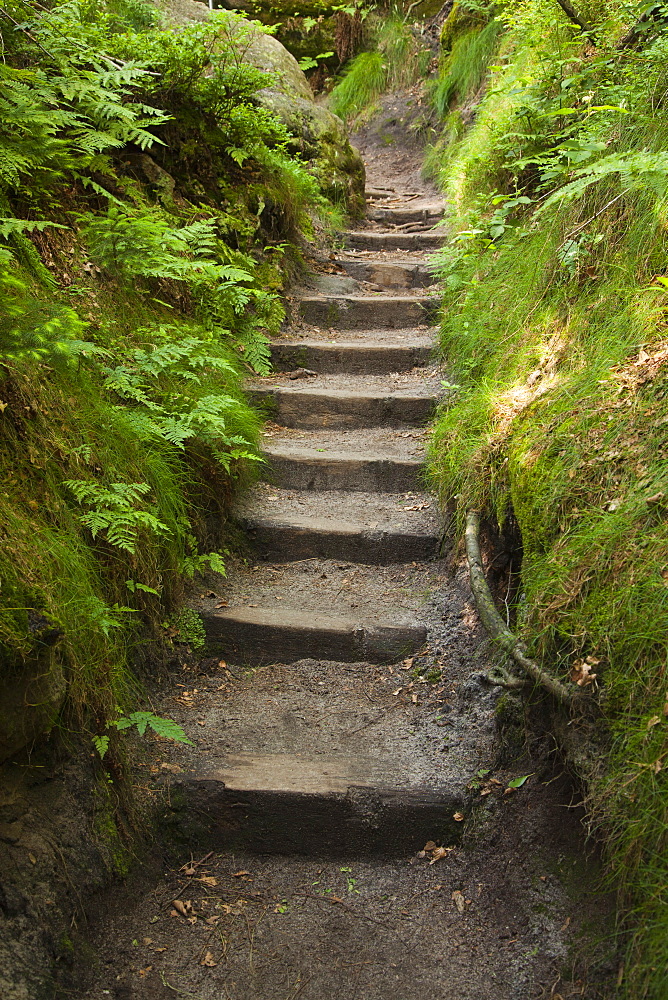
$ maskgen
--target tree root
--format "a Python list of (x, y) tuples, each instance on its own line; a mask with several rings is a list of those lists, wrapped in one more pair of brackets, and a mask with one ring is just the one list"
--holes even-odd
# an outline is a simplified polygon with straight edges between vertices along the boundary
[[(526, 656), (525, 647), (508, 628), (496, 608), (484, 574), (479, 544), (480, 515), (477, 511), (468, 511), (466, 522), (465, 539), (471, 586), (480, 618), (490, 638), (504, 649), (526, 673), (532, 679), (546, 689), (557, 701), (567, 706), (573, 706), (577, 698), (569, 692), (565, 686), (549, 674), (534, 661)], [(487, 676), (490, 683), (511, 688), (518, 688), (527, 685), (527, 680), (517, 677), (500, 667), (492, 667)]]

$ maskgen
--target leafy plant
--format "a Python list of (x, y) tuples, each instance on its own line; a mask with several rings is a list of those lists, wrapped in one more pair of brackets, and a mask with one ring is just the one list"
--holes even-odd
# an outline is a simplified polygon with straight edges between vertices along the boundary
[(131, 554), (135, 554), (139, 530), (144, 529), (159, 535), (169, 534), (169, 528), (151, 512), (137, 507), (138, 502), (151, 490), (147, 483), (111, 483), (107, 488), (91, 480), (67, 480), (63, 483), (73, 494), (78, 502), (92, 509), (79, 516), (81, 523), (90, 530), (94, 540), (102, 531), (110, 544)]
[[(162, 738), (190, 745), (194, 745), (188, 737), (182, 727), (171, 719), (158, 716), (152, 712), (142, 711), (135, 711), (126, 716), (111, 720), (107, 724), (107, 728), (113, 728), (120, 732), (128, 731), (134, 727), (140, 736), (144, 736), (148, 728)], [(101, 759), (103, 759), (109, 747), (110, 738), (106, 735), (97, 735), (92, 737), (92, 741)]]

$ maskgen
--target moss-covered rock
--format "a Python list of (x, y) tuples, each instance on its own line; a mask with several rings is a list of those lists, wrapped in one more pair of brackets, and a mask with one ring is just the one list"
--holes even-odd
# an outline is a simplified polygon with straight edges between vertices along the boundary
[[(247, 21), (242, 21), (239, 29), (245, 33), (251, 28), (250, 34), (244, 37), (244, 59), (274, 77), (272, 84), (258, 93), (259, 101), (282, 120), (294, 136), (296, 144), (328, 197), (341, 205), (353, 215), (361, 215), (365, 208), (364, 194), (365, 178), (364, 165), (358, 153), (349, 142), (343, 121), (316, 102), (309, 84), (296, 59), (277, 38), (267, 34)], [(194, 0), (167, 0), (162, 9), (175, 23), (186, 23), (190, 20), (202, 20), (208, 17), (208, 8)]]

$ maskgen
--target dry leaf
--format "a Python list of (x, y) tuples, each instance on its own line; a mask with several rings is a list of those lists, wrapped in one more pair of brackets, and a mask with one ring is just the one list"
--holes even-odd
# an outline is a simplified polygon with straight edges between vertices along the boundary
[(464, 896), (459, 890), (455, 890), (452, 894), (452, 898), (459, 913), (463, 913), (465, 909), (466, 905)]
[(211, 968), (216, 967), (217, 963), (214, 959), (212, 953), (207, 950), (205, 954), (200, 963), (203, 966), (209, 967)]
[(452, 849), (443, 847), (436, 847), (432, 852), (432, 856), (429, 864), (432, 865), (438, 861), (444, 858), (449, 854)]
[(593, 683), (598, 675), (592, 671), (592, 666), (601, 662), (593, 657), (588, 657), (585, 659), (578, 659), (573, 663), (570, 676), (571, 681), (581, 687), (583, 687)]
[(168, 950), (166, 946), (165, 946), (154, 949), (154, 951), (157, 953), (162, 953)]
[(243, 870), (242, 870), (232, 873), (231, 872), (231, 877), (237, 877), (248, 876), (251, 874), (249, 871)]
[(172, 903), (175, 910), (184, 917), (189, 917), (192, 912), (192, 902), (188, 900), (184, 902), (178, 899), (174, 899)]
[(403, 660), (402, 669), (407, 670), (411, 669), (414, 661), (414, 657), (410, 657)]
[(647, 726), (647, 730), (649, 730), (661, 722), (661, 718), (655, 715), (648, 720)]
[(142, 940), (144, 945), (149, 945), (153, 943), (153, 939), (149, 937), (144, 937)]
[(434, 850), (437, 846), (436, 843), (430, 840), (431, 841), (428, 841), (423, 850), (425, 851), (425, 852)]
[(465, 819), (464, 814), (458, 811), (453, 815), (453, 819), (457, 822), (461, 822)]
[(662, 769), (663, 765), (660, 759), (657, 759), (654, 763), (652, 767), (653, 772), (655, 775), (659, 773)]
[(212, 876), (201, 876), (196, 880), (208, 886), (213, 887), (218, 885), (218, 879)]

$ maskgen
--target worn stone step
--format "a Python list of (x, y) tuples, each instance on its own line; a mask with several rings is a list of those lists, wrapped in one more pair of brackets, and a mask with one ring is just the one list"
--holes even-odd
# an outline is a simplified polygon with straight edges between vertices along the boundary
[(400, 225), (421, 224), (425, 226), (432, 226), (441, 220), (444, 214), (442, 204), (421, 205), (415, 206), (410, 205), (398, 206), (386, 206), (382, 205), (370, 205), (367, 211), (367, 217), (373, 221), (393, 225)]
[(434, 558), (439, 552), (440, 536), (427, 530), (370, 528), (360, 521), (294, 515), (290, 518), (266, 517), (243, 518), (240, 523), (248, 533), (257, 551), (265, 558), (290, 560), (316, 557), (325, 558), (341, 558), (369, 565), (401, 562)]
[(259, 558), (283, 561), (317, 558), (340, 559), (368, 565), (384, 565), (434, 559), (439, 551), (443, 533), (443, 526), (434, 500), (428, 494), (380, 494), (331, 491), (322, 492), (282, 490), (267, 484), (257, 484), (251, 493), (239, 501), (235, 512), (236, 520), (246, 532)]
[(244, 752), (230, 755), (219, 768), (203, 768), (193, 775), (179, 777), (170, 789), (170, 823), (192, 831), (195, 816), (199, 849), (249, 849), (256, 853), (342, 858), (362, 855), (407, 856), (433, 837), (446, 844), (454, 844), (461, 838), (461, 826), (451, 818), (466, 807), (467, 799), (463, 785), (415, 788), (379, 784), (369, 760), (361, 756), (305, 759), (299, 755)]
[(353, 231), (343, 234), (346, 246), (351, 249), (358, 249), (375, 251), (418, 250), (429, 252), (439, 248), (444, 244), (447, 238), (444, 230), (427, 230), (416, 233), (386, 232), (369, 230)]
[(369, 492), (399, 492), (420, 489), (426, 431), (371, 428), (353, 430), (324, 428), (316, 431), (283, 429), (266, 433), (264, 449), (267, 463), (264, 479), (284, 488), (314, 490), (349, 490)]
[(426, 640), (426, 629), (423, 625), (365, 622), (359, 618), (279, 607), (240, 608), (200, 612), (205, 629), (208, 648), (235, 663), (256, 664), (279, 661), (288, 663), (306, 657), (345, 662), (391, 663), (418, 650)]
[(367, 373), (371, 375), (406, 371), (415, 367), (428, 364), (434, 353), (433, 340), (419, 331), (406, 331), (405, 339), (392, 341), (380, 339), (383, 331), (373, 332), (374, 339), (350, 339), (331, 341), (309, 339), (273, 342), (271, 346), (271, 357), (274, 368), (279, 371), (284, 371), (305, 368), (324, 373)]
[(429, 323), (435, 320), (440, 302), (435, 296), (419, 295), (410, 296), (362, 295), (324, 295), (302, 296), (299, 301), (299, 311), (302, 318), (307, 322), (315, 325), (343, 329), (392, 328), (413, 327), (422, 323)]
[(422, 462), (410, 459), (398, 459), (362, 453), (340, 452), (331, 452), (325, 457), (312, 448), (271, 447), (264, 450), (268, 463), (267, 477), (278, 485), (298, 489), (327, 490), (354, 490), (388, 492), (419, 488), (421, 484)]
[(437, 279), (435, 273), (425, 264), (409, 260), (405, 261), (395, 260), (386, 262), (381, 259), (342, 256), (337, 259), (337, 264), (352, 278), (358, 281), (364, 281), (391, 289), (404, 289), (429, 286), (435, 283)]
[(468, 812), (471, 794), (466, 787), (480, 764), (480, 743), (494, 728), (493, 717), (474, 729), (467, 714), (449, 711), (446, 742), (456, 742), (457, 753), (443, 753), (445, 731), (437, 703), (430, 707), (423, 687), (415, 704), (409, 691), (394, 694), (408, 678), (365, 663), (347, 665), (305, 658), (289, 666), (279, 663), (259, 668), (227, 685), (224, 697), (219, 693), (220, 675), (208, 682), (200, 676), (193, 704), (170, 703), (169, 712), (200, 745), (200, 749), (172, 743), (163, 750), (177, 773), (165, 802), (168, 824), (190, 845), (195, 842), (205, 849), (248, 847), (251, 851), (325, 857), (352, 856), (376, 852), (401, 858), (413, 855), (430, 839), (445, 844), (457, 842), (463, 826), (453, 816)]
[(441, 380), (430, 368), (391, 376), (325, 375), (293, 380), (286, 376), (257, 379), (250, 384), (251, 396), (271, 419), (287, 428), (343, 428), (383, 426), (394, 427), (425, 424), (433, 413), (441, 391)]

